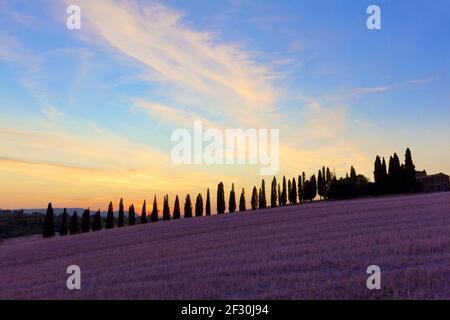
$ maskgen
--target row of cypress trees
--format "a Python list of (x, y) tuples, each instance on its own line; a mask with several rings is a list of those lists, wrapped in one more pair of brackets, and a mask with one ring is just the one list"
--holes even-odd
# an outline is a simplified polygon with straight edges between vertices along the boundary
[[(282, 192), (279, 184), (276, 181), (276, 177), (273, 178), (271, 192), (271, 207), (285, 206), (289, 200), (290, 205), (313, 199), (316, 197), (316, 187), (315, 176), (312, 176), (310, 180), (306, 180), (299, 175), (299, 181), (298, 186), (295, 179), (289, 180), (286, 186), (286, 178), (283, 177)], [(60, 221), (59, 234), (63, 235), (89, 232), (102, 230), (103, 224), (100, 209), (91, 217), (90, 209), (84, 210), (81, 219), (81, 225), (79, 225), (79, 219), (76, 210), (70, 218), (65, 208)], [(197, 195), (194, 208), (189, 194), (186, 196), (184, 204), (184, 218), (191, 218), (194, 213), (196, 217), (211, 215), (211, 209), (210, 190), (207, 188), (206, 204), (204, 205), (202, 193)], [(118, 217), (115, 223), (113, 205), (110, 201), (104, 225), (105, 229), (112, 229), (116, 223), (118, 227), (125, 227), (125, 219), (123, 199), (120, 199)], [(228, 213), (234, 213), (238, 209), (240, 213), (246, 211), (246, 207), (245, 190), (242, 188), (237, 208), (237, 201), (234, 184), (232, 184), (228, 202)], [(252, 210), (267, 208), (265, 185), (265, 181), (263, 178), (259, 193), (254, 185), (251, 200), (251, 206)], [(165, 195), (163, 201), (162, 220), (180, 219), (181, 215), (180, 203), (178, 195), (175, 197), (174, 208), (172, 215), (171, 215), (168, 195)], [(147, 202), (144, 200), (140, 217), (140, 223), (157, 222), (159, 218), (157, 201), (155, 196), (153, 202), (153, 207), (149, 217), (147, 214)], [(52, 204), (49, 203), (44, 223), (43, 237), (50, 237), (55, 235), (54, 226), (54, 215)], [(224, 214), (226, 209), (225, 199), (224, 184), (220, 182), (217, 189), (217, 214)], [(136, 225), (136, 213), (133, 203), (128, 210), (128, 225)], [(313, 193), (310, 189), (314, 189)]]
[[(329, 168), (322, 167), (318, 172), (317, 177), (313, 174), (308, 180), (304, 171), (297, 179), (293, 178), (288, 180), (284, 176), (281, 184), (273, 177), (270, 190), (270, 207), (285, 206), (289, 204), (293, 205), (313, 200), (318, 196), (322, 199), (326, 199), (338, 182), (334, 174), (332, 174)], [(409, 148), (405, 155), (405, 164), (400, 164), (397, 153), (389, 159), (389, 170), (387, 171), (385, 160), (381, 161), (380, 157), (376, 156), (374, 175), (377, 194), (390, 193), (409, 192), (413, 190), (415, 182), (415, 169)], [(100, 210), (96, 212), (91, 221), (90, 209), (84, 210), (81, 221), (81, 227), (78, 226), (78, 216), (76, 212), (71, 216), (70, 224), (66, 209), (64, 209), (59, 230), (60, 235), (73, 234), (80, 232), (98, 231), (102, 229), (102, 220)], [(194, 208), (189, 194), (185, 197), (184, 208), (184, 218), (191, 218), (195, 213), (196, 217), (211, 215), (210, 189), (207, 189), (206, 204), (204, 205), (202, 193), (197, 195)], [(267, 208), (265, 180), (263, 179), (259, 188), (253, 187), (250, 204), (252, 210)], [(242, 189), (239, 199), (239, 206), (235, 205), (237, 201), (234, 184), (232, 184), (228, 200), (228, 213), (234, 213), (237, 209), (241, 212), (246, 211), (245, 189)], [(179, 219), (182, 216), (178, 194), (175, 199), (173, 212), (171, 217), (168, 194), (163, 200), (162, 220)], [(153, 201), (153, 207), (149, 217), (147, 217), (146, 201), (144, 200), (140, 217), (140, 223), (157, 222), (159, 218), (156, 196)], [(44, 224), (43, 237), (49, 237), (54, 235), (53, 208), (49, 203)], [(217, 188), (217, 214), (224, 214), (226, 210), (224, 183), (220, 182)], [(113, 205), (110, 201), (105, 223), (105, 229), (113, 228), (115, 224)], [(356, 174), (356, 170), (351, 166), (350, 173), (343, 181), (358, 182), (362, 178), (367, 184), (367, 178)], [(125, 227), (125, 220), (123, 199), (120, 199), (117, 227)], [(133, 203), (128, 209), (128, 225), (136, 225), (136, 213)]]

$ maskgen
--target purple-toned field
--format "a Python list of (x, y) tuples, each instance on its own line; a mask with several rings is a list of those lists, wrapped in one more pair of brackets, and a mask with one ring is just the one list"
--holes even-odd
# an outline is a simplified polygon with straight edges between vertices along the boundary
[[(0, 299), (11, 299), (236, 299), (400, 299), (432, 298), (450, 299), (450, 192), (399, 197), (333, 202), (323, 202), (250, 212), (170, 221), (65, 237), (57, 237), (45, 240), (38, 237), (31, 237), (8, 240), (0, 244)], [(82, 273), (82, 290), (69, 291), (66, 287), (66, 267), (73, 264), (80, 265)], [(368, 290), (366, 286), (366, 267), (373, 264), (381, 266), (381, 290)]]

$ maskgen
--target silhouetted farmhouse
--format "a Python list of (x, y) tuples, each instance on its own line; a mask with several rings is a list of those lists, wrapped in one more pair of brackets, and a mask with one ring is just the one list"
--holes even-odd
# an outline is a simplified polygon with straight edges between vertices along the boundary
[(416, 180), (423, 185), (423, 191), (426, 192), (450, 191), (450, 179), (448, 175), (441, 173), (431, 175), (427, 175), (426, 170), (416, 172)]

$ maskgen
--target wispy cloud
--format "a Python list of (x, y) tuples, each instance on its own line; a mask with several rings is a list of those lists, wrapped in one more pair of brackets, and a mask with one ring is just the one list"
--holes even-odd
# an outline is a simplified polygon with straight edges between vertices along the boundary
[[(202, 106), (209, 109), (214, 108), (217, 112), (224, 113), (243, 122), (250, 121), (249, 115), (257, 111), (264, 113), (273, 109), (277, 93), (270, 82), (271, 72), (264, 65), (258, 64), (251, 54), (234, 44), (220, 43), (213, 34), (206, 31), (198, 31), (183, 23), (183, 14), (159, 4), (153, 4), (137, 10), (134, 2), (101, 1), (78, 1), (83, 9), (83, 15), (87, 23), (89, 32), (96, 31), (91, 35), (96, 41), (100, 40), (128, 57), (144, 65), (153, 78), (161, 84), (171, 86), (195, 96), (200, 95), (210, 98), (216, 105)], [(116, 28), (118, 24), (125, 27)]]
[(359, 96), (369, 94), (385, 92), (389, 90), (395, 86), (393, 85), (386, 85), (388, 86), (370, 87), (365, 87), (359, 88), (352, 90), (351, 95), (355, 96)]
[(190, 111), (181, 110), (177, 108), (165, 105), (158, 103), (153, 103), (145, 100), (139, 99), (134, 99), (133, 102), (134, 107), (147, 112), (150, 117), (156, 120), (165, 122), (167, 124), (174, 127), (180, 127), (189, 128), (193, 126), (194, 121), (201, 121), (206, 127), (222, 128), (222, 124), (215, 122), (209, 120), (203, 116), (193, 113), (190, 109)]
[(418, 79), (409, 80), (408, 83), (413, 84), (424, 84), (435, 81), (439, 79), (439, 77), (435, 76), (431, 76), (433, 77), (429, 77)]
[(358, 88), (351, 90), (350, 95), (355, 97), (364, 95), (369, 94), (382, 93), (393, 89), (407, 86), (412, 85), (420, 85), (428, 83), (434, 81), (438, 80), (439, 78), (435, 76), (431, 76), (433, 77), (429, 77), (398, 82), (386, 85), (377, 86), (369, 87), (364, 87)]

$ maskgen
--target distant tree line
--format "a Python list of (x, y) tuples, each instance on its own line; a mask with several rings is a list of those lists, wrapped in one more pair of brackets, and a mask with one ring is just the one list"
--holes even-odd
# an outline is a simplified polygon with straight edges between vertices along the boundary
[[(374, 174), (375, 182), (371, 183), (364, 175), (358, 174), (353, 166), (350, 169), (350, 174), (347, 173), (345, 178), (336, 178), (329, 168), (324, 166), (314, 175), (307, 179), (305, 172), (287, 181), (284, 175), (281, 184), (273, 177), (270, 187), (270, 207), (274, 208), (279, 206), (294, 205), (312, 201), (316, 199), (345, 199), (364, 196), (416, 192), (420, 190), (415, 178), (415, 167), (412, 160), (411, 152), (407, 148), (404, 165), (400, 163), (397, 153), (390, 157), (388, 168), (384, 159), (377, 156), (374, 165)], [(102, 219), (100, 209), (92, 216), (89, 208), (83, 211), (80, 222), (76, 210), (70, 218), (65, 208), (60, 219), (59, 234), (62, 235), (84, 233), (117, 227), (124, 227), (127, 221), (130, 227), (136, 224), (136, 212), (133, 204), (129, 205), (127, 218), (125, 216), (123, 199), (120, 199), (117, 219), (115, 219), (112, 201), (109, 204), (106, 219)], [(207, 216), (211, 215), (211, 207), (210, 190), (207, 189), (206, 201), (204, 205), (203, 196), (199, 193), (196, 198), (194, 208), (190, 195), (186, 195), (183, 210), (184, 218)], [(263, 178), (260, 187), (253, 186), (250, 202), (251, 210), (267, 209), (265, 182)], [(245, 212), (246, 207), (245, 191), (243, 187), (237, 204), (234, 182), (228, 198), (228, 213)], [(165, 194), (163, 201), (162, 220), (181, 219), (180, 199), (176, 194), (172, 215), (169, 203), (169, 197)], [(158, 222), (159, 218), (157, 200), (155, 195), (149, 219), (145, 199), (143, 203), (139, 220), (140, 224), (153, 223)], [(55, 235), (53, 204), (49, 203), (44, 222), (43, 237), (51, 237)], [(221, 215), (226, 212), (226, 205), (224, 185), (221, 181), (217, 187), (217, 214)]]

